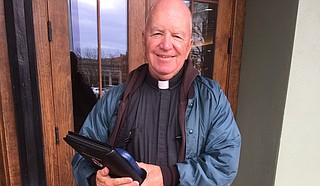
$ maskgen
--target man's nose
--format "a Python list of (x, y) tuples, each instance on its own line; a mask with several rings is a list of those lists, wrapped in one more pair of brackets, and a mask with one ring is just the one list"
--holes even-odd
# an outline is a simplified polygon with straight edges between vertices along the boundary
[(162, 49), (167, 51), (172, 49), (173, 45), (172, 43), (172, 39), (170, 35), (168, 34), (166, 34), (162, 39), (161, 44), (160, 42), (160, 46)]

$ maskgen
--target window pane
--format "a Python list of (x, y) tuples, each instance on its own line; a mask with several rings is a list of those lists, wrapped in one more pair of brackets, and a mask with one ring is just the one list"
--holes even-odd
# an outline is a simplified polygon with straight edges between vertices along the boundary
[(194, 65), (199, 71), (202, 75), (213, 79), (214, 53), (214, 48), (216, 29), (217, 11), (218, 5), (213, 3), (194, 2), (193, 7), (193, 36), (194, 44), (192, 48), (191, 55)]
[[(100, 3), (101, 41), (102, 75), (102, 85), (105, 90), (124, 81), (128, 72), (127, 47), (127, 0), (106, 0), (108, 1), (101, 0)], [(97, 42), (97, 8), (96, 1), (90, 0), (71, 0), (71, 8), (72, 40), (71, 48), (79, 57), (78, 71), (82, 74), (86, 82), (95, 90), (99, 85), (99, 73), (97, 55), (98, 57), (97, 50), (98, 49)], [(95, 94), (99, 94), (96, 90)]]
[(123, 82), (126, 78), (128, 72), (127, 47), (127, 0), (101, 0), (101, 27), (102, 67), (102, 85), (106, 91), (114, 86), (119, 84)]
[[(98, 50), (97, 15), (97, 1), (91, 0), (69, 0), (70, 10), (70, 18), (69, 20), (71, 41), (70, 46), (71, 50), (76, 54), (76, 59), (71, 60), (72, 73), (73, 97), (74, 109), (75, 131), (78, 131), (87, 115), (97, 101), (99, 94), (99, 77)], [(101, 40), (102, 85), (104, 93), (114, 86), (120, 84), (125, 80), (128, 73), (127, 46), (127, 0), (100, 0), (100, 18)]]

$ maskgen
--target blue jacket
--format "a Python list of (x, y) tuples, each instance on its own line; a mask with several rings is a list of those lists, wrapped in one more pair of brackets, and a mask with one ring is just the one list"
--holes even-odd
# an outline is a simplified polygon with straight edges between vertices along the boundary
[[(194, 96), (187, 100), (187, 105), (185, 115), (185, 136), (186, 140), (185, 155), (185, 162), (177, 163), (180, 185), (189, 185), (196, 186), (209, 185), (226, 186), (231, 184), (237, 174), (241, 142), (241, 137), (231, 109), (228, 101), (218, 83), (202, 76), (196, 76), (192, 85), (194, 89)], [(115, 125), (117, 118), (118, 107), (124, 90), (124, 85), (121, 84), (107, 93), (95, 106), (87, 118), (80, 132), (81, 134), (103, 142), (107, 142)], [(97, 170), (77, 153), (76, 153), (72, 162), (73, 172), (77, 185), (88, 185), (88, 178)]]

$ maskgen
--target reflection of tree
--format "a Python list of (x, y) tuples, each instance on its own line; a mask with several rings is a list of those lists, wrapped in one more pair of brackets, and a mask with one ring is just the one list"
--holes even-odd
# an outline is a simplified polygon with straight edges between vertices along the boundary
[(74, 53), (77, 55), (78, 59), (80, 58), (81, 54), (81, 49), (79, 47), (75, 49)]
[[(102, 85), (103, 87), (111, 85), (116, 85), (120, 83), (125, 79), (128, 72), (128, 68), (127, 55), (120, 54), (120, 56), (114, 56), (110, 55), (109, 57), (104, 57), (101, 59), (102, 65)], [(97, 49), (90, 48), (86, 48), (81, 50), (77, 48), (75, 52), (79, 59), (78, 70), (82, 75), (87, 83), (92, 87), (95, 87), (99, 85), (99, 71), (97, 57)], [(106, 56), (106, 52), (102, 52), (102, 56)]]
[(207, 15), (203, 10), (207, 7), (207, 3), (194, 3), (193, 20), (193, 28), (192, 26), (193, 38), (194, 42), (193, 47), (191, 53), (191, 57), (194, 65), (197, 70), (201, 73), (203, 66), (203, 58), (202, 45), (204, 44), (205, 40), (203, 36), (203, 31), (204, 25), (207, 21)]
[(97, 59), (97, 50), (92, 48), (86, 48), (82, 50), (82, 55), (80, 55), (84, 58), (89, 59)]
[[(215, 29), (216, 13), (217, 9), (215, 7), (212, 12), (212, 6), (216, 6), (211, 3), (204, 3), (194, 2), (193, 19), (193, 28), (192, 28), (194, 44), (191, 53), (191, 57), (194, 65), (197, 70), (202, 74), (207, 71), (210, 67), (206, 66), (205, 64), (208, 59), (208, 53), (213, 52), (212, 48), (213, 42), (213, 38), (215, 34)], [(209, 10), (207, 9), (211, 9), (211, 11)]]

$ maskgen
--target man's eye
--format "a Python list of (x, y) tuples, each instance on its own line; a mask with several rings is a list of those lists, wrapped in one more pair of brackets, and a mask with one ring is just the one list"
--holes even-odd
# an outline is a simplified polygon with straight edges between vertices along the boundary
[(163, 35), (161, 33), (157, 32), (158, 33), (153, 33), (150, 35), (154, 36), (158, 36)]
[(174, 35), (174, 38), (181, 40), (183, 40), (183, 38), (179, 35)]

